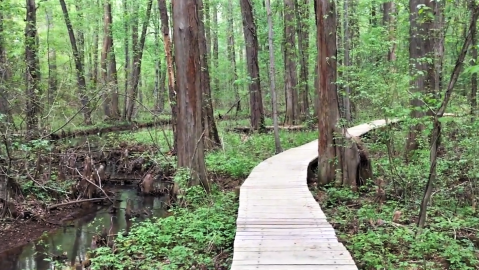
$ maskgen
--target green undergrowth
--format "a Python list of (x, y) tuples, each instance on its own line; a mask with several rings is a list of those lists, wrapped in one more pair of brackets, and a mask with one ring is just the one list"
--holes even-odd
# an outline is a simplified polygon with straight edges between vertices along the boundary
[[(238, 206), (234, 192), (222, 192), (216, 185), (208, 195), (200, 186), (188, 188), (184, 188), (185, 192), (181, 199), (181, 207), (175, 207), (171, 209), (172, 215), (165, 218), (157, 218), (134, 225), (127, 236), (119, 234), (114, 247), (114, 252), (108, 247), (98, 248), (95, 252), (95, 257), (92, 261), (94, 269), (195, 269), (219, 269), (230, 264), (236, 225), (235, 219)], [(185, 176), (180, 173), (175, 177), (175, 181), (184, 182)]]
[[(479, 177), (479, 168), (475, 163), (478, 148), (476, 132), (478, 123), (471, 124), (465, 119), (450, 119), (443, 123), (443, 135), (437, 166), (437, 177), (431, 201), (427, 211), (428, 215), (425, 228), (418, 233), (417, 223), (421, 201), (429, 173), (429, 149), (426, 135), (422, 143), (425, 147), (416, 152), (409, 163), (405, 164), (402, 150), (404, 146), (406, 129), (375, 133), (365, 140), (373, 162), (374, 180), (362, 187), (356, 194), (348, 188), (326, 187), (312, 190), (335, 229), (340, 239), (351, 253), (360, 269), (425, 269), (429, 270), (442, 269), (478, 269), (479, 261), (479, 215), (476, 209), (478, 194), (477, 185)], [(377, 185), (380, 181), (385, 191), (385, 198), (381, 199), (377, 192)], [(389, 158), (386, 143), (390, 142), (393, 156)], [(426, 126), (426, 131), (431, 127)]]
[[(171, 215), (165, 218), (157, 218), (139, 223), (133, 226), (127, 237), (119, 234), (113, 250), (107, 247), (97, 248), (93, 261), (93, 269), (228, 269), (231, 264), (238, 206), (237, 197), (231, 189), (224, 189), (221, 183), (213, 184), (213, 191), (209, 195), (200, 187), (187, 187), (188, 174), (181, 170), (176, 173), (174, 181), (180, 184), (185, 193), (181, 197), (178, 205), (171, 209)], [(227, 176), (237, 179), (244, 179), (256, 165), (274, 154), (274, 138), (272, 133), (246, 135), (226, 131), (225, 126), (220, 126), (220, 134), (223, 144), (222, 149), (206, 152), (206, 162), (209, 175), (216, 174)], [(165, 151), (167, 146), (162, 136), (163, 131), (142, 130), (133, 133), (122, 135), (121, 140), (146, 144), (156, 144)], [(317, 138), (317, 132), (310, 131), (304, 132), (293, 132), (281, 131), (280, 134), (283, 150), (304, 144)], [(164, 130), (167, 135), (171, 135), (170, 131)]]

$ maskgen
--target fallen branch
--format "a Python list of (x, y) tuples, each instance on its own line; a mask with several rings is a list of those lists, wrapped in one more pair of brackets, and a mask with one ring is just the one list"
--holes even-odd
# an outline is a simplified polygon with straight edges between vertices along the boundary
[[(303, 126), (279, 126), (278, 128), (282, 130), (295, 131), (304, 131), (310, 129), (309, 127)], [(236, 132), (249, 133), (255, 131), (250, 127), (236, 127), (232, 128), (226, 129), (226, 131), (231, 132)], [(271, 126), (266, 126), (265, 129), (267, 131), (273, 131), (275, 127)]]
[(102, 198), (95, 198), (89, 199), (77, 200), (64, 203), (56, 204), (51, 205), (46, 208), (49, 210), (51, 210), (56, 208), (73, 204), (87, 202), (92, 202), (101, 201), (109, 199), (108, 197), (104, 197)]

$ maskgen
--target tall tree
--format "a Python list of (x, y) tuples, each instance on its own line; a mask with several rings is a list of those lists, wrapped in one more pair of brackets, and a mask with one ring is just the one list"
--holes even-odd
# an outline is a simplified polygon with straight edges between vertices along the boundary
[(112, 19), (111, 2), (108, 0), (104, 3), (104, 38), (101, 58), (102, 72), (102, 77), (104, 86), (104, 111), (105, 115), (113, 119), (119, 119), (119, 106), (118, 85), (116, 65), (116, 59), (114, 49), (114, 44), (112, 32)]
[(318, 24), (317, 28), (318, 44), (319, 94), (319, 146), (318, 160), (319, 180), (320, 184), (325, 184), (333, 182), (336, 176), (336, 163), (332, 161), (340, 156), (340, 152), (338, 148), (335, 144), (334, 137), (336, 126), (339, 121), (339, 111), (337, 90), (336, 83), (336, 58), (337, 54), (336, 39), (336, 13), (334, 0), (317, 0), (317, 14)]
[(297, 64), (295, 34), (295, 6), (293, 0), (284, 0), (284, 50), (285, 83), (286, 99), (286, 108), (285, 125), (293, 125), (297, 123), (299, 119), (299, 114), (297, 80)]
[(163, 36), (163, 41), (167, 64), (168, 83), (169, 101), (172, 113), (172, 119), (171, 117), (174, 139), (174, 145), (172, 150), (176, 151), (178, 139), (177, 124), (178, 109), (177, 100), (175, 68), (175, 63), (173, 56), (173, 52), (169, 30), (169, 21), (166, 3), (166, 0), (158, 0), (158, 6), (160, 14), (161, 27), (161, 31)]
[[(343, 56), (344, 54), (344, 60), (343, 65), (347, 68), (352, 65), (350, 57), (351, 44), (351, 40), (349, 20), (349, 0), (344, 0), (344, 4), (343, 9), (344, 13), (343, 26), (344, 31), (343, 40), (344, 51)], [(352, 120), (351, 115), (351, 108), (350, 103), (351, 89), (348, 82), (348, 71), (346, 70), (343, 74), (347, 83), (344, 87), (343, 105), (344, 109), (344, 115), (345, 119), (349, 122)]]
[(177, 153), (178, 167), (185, 167), (189, 169), (192, 177), (191, 184), (196, 185), (201, 183), (209, 191), (209, 185), (206, 176), (206, 169), (204, 157), (203, 131), (202, 122), (202, 101), (200, 59), (200, 54), (198, 41), (199, 37), (198, 11), (199, 7), (196, 0), (185, 0), (181, 1), (173, 1), (172, 5), (173, 21), (173, 32), (177, 78), (178, 111), (177, 126), (178, 145)]
[[(473, 73), (471, 76), (471, 93), (470, 100), (471, 110), (470, 112), (472, 121), (474, 121), (475, 117), (477, 113), (477, 87), (478, 89), (477, 73)], [(475, 28), (470, 29), (471, 33), (471, 41), (472, 45), (471, 54), (471, 58), (472, 65), (477, 65), (478, 56), (477, 43), (477, 28), (473, 27)], [(470, 9), (473, 10), (474, 8), (474, 1), (471, 1), (470, 5)]]
[(128, 14), (129, 12), (128, 0), (123, 0), (122, 5), (123, 3), (123, 17), (124, 39), (124, 53), (125, 57), (124, 74), (124, 92), (123, 97), (124, 95), (123, 104), (123, 116), (126, 116), (127, 108), (127, 104), (128, 88), (130, 76), (130, 57), (129, 36), (130, 28), (129, 26), (130, 22)]
[[(411, 100), (411, 106), (414, 108), (410, 115), (414, 118), (421, 118), (425, 116), (427, 108), (423, 98), (427, 95), (433, 96), (435, 92), (437, 79), (436, 68), (435, 41), (437, 41), (437, 25), (436, 16), (440, 16), (438, 6), (438, 1), (420, 0), (409, 0), (410, 16), (410, 27), (409, 50), (410, 58), (411, 92), (424, 94)], [(408, 160), (411, 151), (418, 149), (419, 145), (418, 138), (420, 134), (424, 129), (424, 125), (420, 123), (411, 127), (409, 133), (406, 146), (406, 160)]]
[(26, 5), (25, 48), (26, 78), (26, 95), (27, 99), (26, 104), (26, 112), (27, 138), (33, 138), (37, 133), (38, 129), (39, 99), (38, 94), (40, 90), (39, 87), (39, 74), (40, 70), (38, 64), (38, 49), (37, 38), (36, 15), (37, 6), (36, 5), (35, 0), (26, 0)]
[(282, 151), (279, 135), (278, 121), (277, 112), (277, 102), (275, 84), (275, 61), (274, 57), (273, 36), (274, 38), (273, 29), (272, 16), (271, 5), (270, 0), (266, 0), (265, 3), (267, 11), (268, 21), (268, 40), (269, 50), (270, 66), (269, 70), (270, 74), (270, 89), (272, 100), (272, 107), (273, 121), (275, 141), (275, 153), (278, 154)]
[(264, 113), (260, 83), (260, 75), (258, 61), (258, 53), (259, 49), (256, 26), (254, 19), (253, 12), (252, 1), (248, 0), (240, 0), (240, 4), (243, 18), (243, 30), (245, 39), (247, 67), (250, 79), (249, 87), (250, 99), (250, 117), (251, 125), (254, 130), (262, 131), (264, 128)]
[(310, 0), (295, 0), (295, 5), (297, 24), (298, 45), (300, 60), (300, 65), (299, 102), (299, 115), (303, 120), (309, 113), (309, 62), (308, 64), (309, 56), (309, 38), (310, 30), (309, 18)]
[(140, 80), (142, 59), (143, 53), (149, 21), (151, 13), (151, 9), (153, 0), (148, 0), (145, 19), (143, 23), (141, 34), (139, 42), (137, 41), (138, 37), (137, 28), (138, 23), (136, 22), (133, 23), (132, 35), (133, 55), (133, 66), (131, 82), (131, 86), (128, 92), (127, 101), (126, 116), (126, 120), (131, 121), (133, 114), (135, 101), (138, 94), (138, 85)]
[[(213, 19), (212, 34), (212, 65), (214, 69), (215, 73), (216, 72), (218, 71), (219, 61), (218, 63), (219, 55), (219, 50), (218, 29), (218, 9), (217, 5), (214, 1), (210, 6), (212, 10)], [(219, 90), (220, 84), (218, 76), (214, 76), (213, 85), (213, 91), (217, 93)]]
[(214, 118), (212, 100), (209, 71), (208, 66), (208, 61), (207, 42), (205, 32), (205, 27), (203, 21), (203, 0), (197, 0), (199, 17), (198, 21), (199, 29), (198, 37), (200, 57), (201, 73), (200, 79), (201, 83), (200, 87), (203, 92), (203, 104), (202, 108), (203, 110), (204, 142), (205, 149), (213, 149), (221, 147), (221, 141), (219, 137), (218, 132)]
[(396, 44), (394, 41), (394, 34), (395, 30), (394, 23), (394, 15), (396, 8), (395, 9), (395, 4), (392, 0), (388, 2), (384, 2), (383, 5), (383, 23), (387, 30), (389, 37), (388, 39), (390, 43), (391, 41), (390, 47), (388, 51), (387, 57), (388, 61), (394, 61), (396, 58)]
[(4, 1), (0, 0), (0, 114), (3, 114), (5, 118), (1, 119), (4, 121), (10, 118), (8, 99), (7, 93), (8, 94), (6, 85), (8, 74), (8, 67), (6, 51), (5, 47), (4, 28), (4, 7), (3, 9)]
[(73, 53), (74, 60), (77, 78), (78, 89), (84, 118), (84, 122), (87, 126), (92, 124), (91, 117), (91, 112), (89, 106), (89, 102), (88, 97), (86, 94), (86, 87), (85, 72), (80, 53), (77, 47), (77, 43), (75, 35), (69, 16), (68, 10), (66, 5), (65, 0), (59, 0), (61, 5), (65, 22), (69, 36), (70, 41)]
[(238, 84), (237, 86), (236, 82), (238, 78), (236, 63), (235, 43), (234, 32), (234, 26), (233, 5), (232, 0), (228, 0), (227, 12), (228, 20), (228, 31), (227, 35), (228, 35), (227, 49), (228, 59), (230, 62), (232, 77), (228, 84), (232, 85), (235, 97), (236, 107), (236, 114), (241, 110), (241, 102), (238, 89)]

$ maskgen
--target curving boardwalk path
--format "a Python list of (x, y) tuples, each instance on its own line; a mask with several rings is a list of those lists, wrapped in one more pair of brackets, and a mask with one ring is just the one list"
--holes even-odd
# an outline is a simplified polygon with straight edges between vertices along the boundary
[[(318, 156), (318, 144), (317, 140), (307, 144), (285, 151), (264, 161), (255, 167), (241, 187), (234, 251), (232, 270), (248, 270), (259, 269), (263, 270), (328, 269), (336, 269), (341, 270), (358, 269), (347, 249), (337, 240), (334, 229), (328, 222), (325, 215), (309, 190), (307, 184), (307, 170), (309, 163)], [(360, 136), (375, 128), (387, 125), (386, 120), (377, 120), (369, 123), (349, 128), (348, 133), (352, 136)], [(388, 123), (399, 121), (395, 119)]]

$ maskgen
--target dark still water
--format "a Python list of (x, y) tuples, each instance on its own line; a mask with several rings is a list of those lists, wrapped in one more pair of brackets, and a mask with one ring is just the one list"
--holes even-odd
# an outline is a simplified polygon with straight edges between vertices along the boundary
[[(166, 197), (148, 197), (138, 196), (135, 189), (131, 187), (115, 188), (118, 193), (117, 198), (123, 201), (117, 203), (116, 207), (121, 208), (114, 214), (110, 214), (107, 207), (102, 208), (97, 211), (82, 217), (74, 221), (74, 227), (68, 227), (62, 228), (45, 235), (41, 238), (27, 245), (6, 251), (0, 254), (0, 270), (43, 270), (72, 269), (69, 267), (80, 260), (84, 260), (87, 252), (90, 248), (92, 237), (101, 231), (102, 225), (108, 229), (112, 228), (110, 233), (113, 234), (130, 229), (132, 222), (147, 219), (143, 216), (135, 219), (135, 221), (126, 220), (124, 211), (128, 199), (132, 200), (133, 210), (144, 213), (143, 209), (149, 209), (152, 217), (162, 217), (166, 216), (165, 203)], [(54, 258), (59, 259), (54, 263), (50, 261)]]

